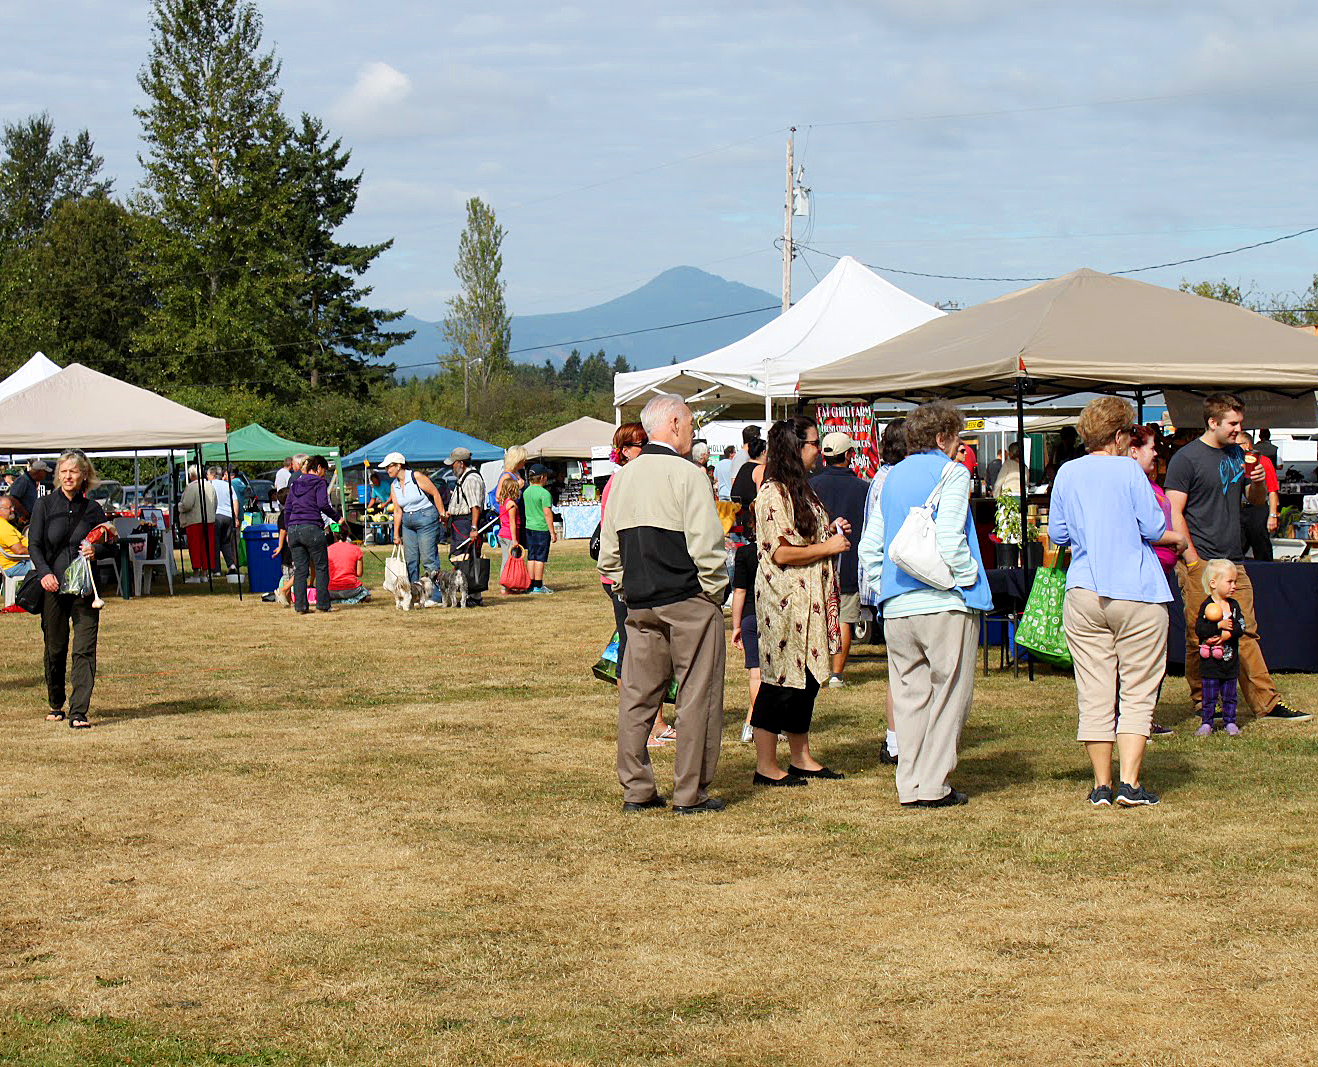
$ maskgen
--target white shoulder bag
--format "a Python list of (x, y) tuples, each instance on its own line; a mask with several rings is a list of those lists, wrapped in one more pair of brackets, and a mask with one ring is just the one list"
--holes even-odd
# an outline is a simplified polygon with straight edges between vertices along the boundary
[(936, 540), (935, 513), (949, 473), (957, 465), (950, 460), (923, 506), (909, 508), (908, 514), (890, 545), (889, 555), (896, 566), (919, 581), (932, 587), (945, 590), (951, 589), (955, 583), (952, 571), (939, 552)]
[(391, 554), (385, 561), (385, 574), (383, 584), (384, 589), (390, 593), (396, 592), (398, 588), (403, 587), (410, 583), (402, 546), (396, 544)]

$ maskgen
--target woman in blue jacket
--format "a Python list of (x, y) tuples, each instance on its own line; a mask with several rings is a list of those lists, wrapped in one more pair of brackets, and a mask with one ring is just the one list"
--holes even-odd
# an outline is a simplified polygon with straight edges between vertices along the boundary
[[(900, 754), (895, 774), (899, 800), (906, 807), (943, 807), (967, 803), (967, 796), (949, 785), (946, 778), (956, 766), (959, 737), (971, 705), (980, 614), (993, 604), (969, 508), (971, 482), (968, 468), (954, 461), (965, 420), (956, 408), (942, 401), (918, 407), (904, 423), (908, 455), (889, 472), (860, 543), (858, 556), (869, 586), (878, 587), (888, 655), (894, 726)], [(891, 559), (890, 546), (912, 507), (921, 507), (941, 483), (935, 521), (937, 550), (953, 576), (950, 589), (931, 586), (900, 569)]]

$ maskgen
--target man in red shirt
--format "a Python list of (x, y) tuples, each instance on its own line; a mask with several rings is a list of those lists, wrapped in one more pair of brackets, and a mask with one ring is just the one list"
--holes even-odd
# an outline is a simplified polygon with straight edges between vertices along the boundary
[(1237, 436), (1237, 443), (1244, 449), (1246, 466), (1257, 461), (1264, 471), (1264, 484), (1245, 481), (1245, 495), (1242, 510), (1242, 535), (1246, 551), (1252, 549), (1255, 560), (1274, 561), (1271, 537), (1278, 530), (1279, 496), (1279, 484), (1273, 463), (1265, 456), (1254, 450), (1251, 437), (1243, 432)]
[(355, 602), (371, 600), (369, 590), (362, 584), (363, 566), (363, 554), (360, 547), (343, 537), (338, 523), (333, 523), (327, 528), (329, 581), (330, 599), (335, 602), (348, 601)]

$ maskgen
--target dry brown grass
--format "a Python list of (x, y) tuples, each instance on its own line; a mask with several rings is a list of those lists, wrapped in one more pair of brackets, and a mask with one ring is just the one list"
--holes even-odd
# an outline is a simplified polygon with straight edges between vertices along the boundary
[[(956, 782), (973, 795), (968, 809), (904, 812), (877, 757), (885, 665), (877, 650), (858, 656), (849, 689), (821, 694), (814, 747), (850, 778), (781, 794), (751, 791), (752, 754), (737, 742), (745, 673), (730, 661), (725, 745), (716, 788), (731, 805), (718, 817), (621, 816), (613, 763), (613, 692), (588, 675), (612, 621), (580, 544), (558, 551), (550, 569), (558, 596), (499, 601), (483, 611), (398, 614), (385, 602), (307, 618), (227, 594), (111, 602), (104, 615), (92, 732), (44, 723), (38, 629), (28, 617), (0, 617), (6, 709), (0, 713), (0, 1003), (0, 1060), (25, 1063), (624, 1064), (1312, 1064), (1318, 928), (1314, 924), (1318, 726), (1249, 726), (1237, 742), (1190, 738), (1183, 683), (1171, 681), (1161, 715), (1181, 730), (1150, 753), (1145, 779), (1165, 797), (1157, 810), (1091, 811), (1068, 677), (980, 679)], [(1299, 706), (1318, 707), (1315, 679), (1289, 676), (1282, 689)], [(656, 756), (662, 782), (672, 753)]]

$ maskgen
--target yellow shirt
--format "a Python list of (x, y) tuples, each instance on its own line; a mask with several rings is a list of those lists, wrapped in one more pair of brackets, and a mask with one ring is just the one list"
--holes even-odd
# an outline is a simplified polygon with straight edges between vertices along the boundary
[[(28, 548), (27, 540), (7, 519), (0, 519), (0, 547), (11, 554), (27, 554)], [(20, 549), (21, 553), (15, 553), (15, 546)]]

